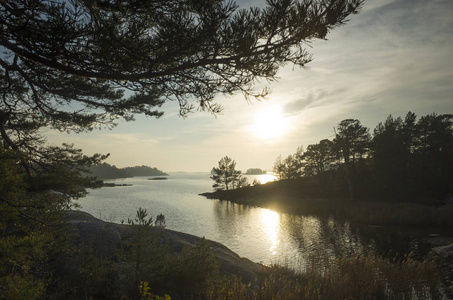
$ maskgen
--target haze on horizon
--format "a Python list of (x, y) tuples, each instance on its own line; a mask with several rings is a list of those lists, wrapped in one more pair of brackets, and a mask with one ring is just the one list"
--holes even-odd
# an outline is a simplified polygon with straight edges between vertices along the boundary
[[(87, 154), (100, 153), (111, 153), (106, 162), (119, 167), (146, 165), (156, 167), (166, 172), (188, 171), (197, 172), (209, 172), (225, 154), (237, 161), (237, 168), (245, 172), (249, 168), (271, 169), (277, 157), (294, 153), (299, 146), (307, 146), (325, 138), (333, 138), (333, 128), (342, 120), (348, 118), (358, 119), (372, 131), (377, 124), (384, 121), (388, 115), (403, 116), (409, 111), (416, 113), (418, 117), (435, 112), (440, 114), (453, 112), (453, 2), (449, 0), (366, 0), (361, 13), (350, 17), (348, 24), (332, 31), (327, 37), (328, 41), (319, 41), (309, 45), (309, 51), (315, 59), (304, 69), (289, 65), (279, 72), (279, 81), (270, 85), (272, 92), (266, 101), (248, 103), (240, 93), (228, 98), (218, 96), (218, 102), (224, 106), (224, 112), (216, 117), (207, 113), (195, 112), (186, 119), (179, 117), (177, 103), (166, 103), (161, 107), (165, 114), (159, 119), (137, 117), (136, 121), (127, 123), (123, 122), (111, 130), (96, 131), (80, 134), (67, 134), (50, 131), (46, 133), (49, 142), (56, 144), (64, 142), (73, 143)], [(244, 1), (237, 1), (241, 7), (262, 5), (264, 1)], [(265, 83), (258, 82), (257, 89)]]

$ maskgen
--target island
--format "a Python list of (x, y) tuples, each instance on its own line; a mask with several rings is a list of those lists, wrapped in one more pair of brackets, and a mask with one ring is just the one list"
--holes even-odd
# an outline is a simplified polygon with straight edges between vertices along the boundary
[(257, 168), (252, 168), (248, 169), (245, 173), (245, 175), (260, 175), (267, 174), (267, 172), (268, 171)]
[(107, 163), (100, 163), (102, 164), (95, 165), (90, 168), (90, 175), (102, 180), (109, 179), (129, 178), (136, 176), (168, 176), (168, 174), (154, 167), (144, 166), (146, 165), (131, 167), (119, 168), (114, 165), (111, 165)]
[(151, 177), (153, 178), (148, 178), (148, 180), (153, 180), (157, 181), (162, 180), (166, 180), (169, 178), (163, 177)]
[(106, 187), (119, 187), (132, 186), (132, 184), (125, 184), (109, 183), (103, 183), (103, 186)]

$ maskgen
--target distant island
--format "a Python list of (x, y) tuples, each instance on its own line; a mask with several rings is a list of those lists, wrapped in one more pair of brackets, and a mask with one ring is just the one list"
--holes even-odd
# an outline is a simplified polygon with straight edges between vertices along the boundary
[(100, 179), (112, 179), (125, 178), (137, 176), (167, 176), (168, 174), (154, 167), (144, 166), (145, 165), (132, 167), (118, 168), (114, 165), (111, 165), (107, 163), (103, 163), (101, 164), (95, 165), (90, 168), (91, 173), (90, 175), (96, 177)]
[(151, 177), (153, 178), (148, 178), (148, 180), (157, 180), (155, 181), (163, 180), (167, 180), (167, 178), (165, 177)]
[(104, 181), (103, 186), (106, 187), (119, 187), (132, 186), (132, 184), (125, 184), (109, 183), (105, 183)]
[(257, 168), (251, 168), (246, 171), (245, 175), (260, 175), (268, 173), (264, 170)]

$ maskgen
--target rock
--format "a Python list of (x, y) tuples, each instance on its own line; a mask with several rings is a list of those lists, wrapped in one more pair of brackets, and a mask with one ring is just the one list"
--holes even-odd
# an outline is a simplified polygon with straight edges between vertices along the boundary
[[(68, 211), (66, 218), (67, 222), (74, 230), (77, 245), (87, 245), (93, 247), (94, 254), (99, 257), (107, 259), (112, 258), (120, 246), (120, 243), (128, 225), (119, 224), (102, 221), (85, 212), (77, 211)], [(258, 275), (267, 271), (267, 267), (253, 262), (245, 258), (241, 257), (222, 244), (210, 240), (212, 250), (217, 258), (220, 262), (220, 270), (223, 275), (234, 275), (241, 278), (246, 282), (254, 282)], [(181, 252), (184, 247), (192, 247), (198, 244), (203, 238), (188, 234), (166, 229), (156, 229), (161, 231), (159, 243), (169, 246), (172, 251), (176, 253)]]
[(434, 251), (441, 255), (446, 257), (450, 257), (453, 258), (453, 243), (448, 245), (442, 246), (441, 246), (433, 248)]
[(100, 220), (85, 212), (77, 211), (69, 211), (67, 214), (67, 222), (75, 231), (76, 241), (75, 239), (76, 245), (88, 245), (93, 247), (94, 253), (97, 257), (109, 259), (113, 257), (118, 248), (124, 232), (124, 225), (106, 222)]

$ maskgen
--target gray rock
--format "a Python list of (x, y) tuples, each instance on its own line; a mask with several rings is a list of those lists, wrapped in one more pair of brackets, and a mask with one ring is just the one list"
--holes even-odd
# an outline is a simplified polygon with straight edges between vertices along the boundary
[(434, 251), (443, 256), (448, 257), (452, 257), (453, 259), (453, 243), (448, 245), (442, 246), (441, 246), (433, 248)]
[[(128, 225), (119, 224), (102, 221), (85, 212), (77, 211), (68, 211), (66, 218), (68, 224), (74, 229), (76, 245), (88, 245), (92, 247), (95, 255), (99, 257), (108, 259), (113, 257), (120, 246), (120, 243)], [(223, 275), (234, 275), (241, 278), (247, 282), (254, 282), (258, 274), (267, 272), (267, 267), (253, 262), (245, 258), (241, 257), (222, 244), (210, 240), (212, 250), (220, 263), (220, 270)], [(161, 230), (159, 243), (169, 246), (172, 251), (176, 253), (181, 252), (184, 247), (192, 247), (200, 243), (202, 238), (196, 236), (167, 229), (154, 229)]]

